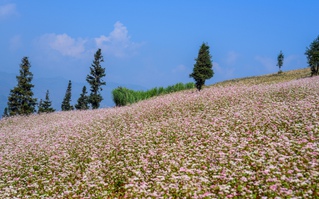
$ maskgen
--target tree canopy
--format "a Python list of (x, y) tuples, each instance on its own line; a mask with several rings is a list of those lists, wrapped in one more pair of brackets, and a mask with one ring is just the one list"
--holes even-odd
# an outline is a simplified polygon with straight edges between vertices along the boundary
[(279, 54), (277, 57), (277, 65), (279, 68), (279, 73), (281, 73), (282, 72), (281, 68), (283, 64), (284, 58), (284, 56), (281, 50)]
[(203, 43), (200, 48), (198, 55), (199, 56), (195, 59), (196, 63), (194, 65), (193, 71), (190, 75), (195, 81), (196, 87), (199, 91), (201, 90), (203, 85), (204, 85), (206, 80), (211, 78), (212, 76), (213, 78), (214, 73), (212, 69), (212, 59), (211, 61), (212, 56), (210, 54), (209, 47), (207, 44)]
[(70, 104), (71, 100), (71, 93), (72, 85), (71, 80), (69, 80), (67, 88), (64, 99), (63, 100), (61, 107), (62, 111), (67, 111), (72, 110), (75, 108)]
[(102, 57), (101, 49), (98, 49), (94, 56), (94, 59), (92, 64), (90, 68), (90, 73), (91, 74), (87, 75), (86, 81), (90, 84), (91, 88), (90, 90), (91, 92), (89, 98), (89, 103), (91, 104), (92, 108), (92, 109), (96, 109), (100, 107), (100, 103), (103, 99), (103, 98), (100, 93), (100, 91), (104, 90), (102, 88), (102, 86), (107, 84), (102, 79), (105, 75), (105, 67), (104, 69), (101, 65), (101, 62), (104, 62), (103, 55)]
[(87, 110), (89, 107), (88, 102), (89, 104), (89, 97), (87, 95), (86, 86), (83, 86), (81, 95), (80, 96), (78, 100), (77, 99), (77, 104), (75, 106), (76, 109), (79, 110)]
[(37, 103), (37, 99), (33, 97), (33, 93), (32, 89), (34, 86), (31, 82), (33, 78), (33, 74), (30, 70), (31, 66), (29, 62), (28, 57), (23, 57), (22, 61), (20, 65), (20, 75), (16, 77), (16, 78), (18, 82), (17, 86), (13, 88), (10, 92), (8, 99), (8, 109), (7, 111), (8, 115), (12, 116), (17, 115), (27, 115), (31, 114), (35, 112), (35, 107)]
[(306, 48), (306, 50), (305, 54), (307, 57), (308, 64), (311, 70), (311, 74), (314, 75), (318, 75), (319, 71), (319, 35), (310, 45), (310, 46)]
[(9, 108), (5, 107), (4, 112), (2, 116), (3, 118), (8, 117), (9, 117), (8, 109)]
[(52, 108), (52, 103), (49, 98), (49, 91), (48, 89), (45, 96), (45, 100), (42, 100), (41, 98), (39, 105), (38, 113), (48, 113), (53, 112), (56, 110)]

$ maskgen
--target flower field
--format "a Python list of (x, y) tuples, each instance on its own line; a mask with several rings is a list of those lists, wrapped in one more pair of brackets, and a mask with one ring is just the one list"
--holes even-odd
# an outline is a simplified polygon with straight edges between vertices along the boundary
[(0, 198), (319, 198), (319, 77), (314, 77), (269, 84), (248, 85), (236, 84), (218, 85), (206, 88), (200, 92), (190, 90), (154, 98), (125, 107), (83, 111), (59, 112), (48, 114), (8, 118), (0, 121)]

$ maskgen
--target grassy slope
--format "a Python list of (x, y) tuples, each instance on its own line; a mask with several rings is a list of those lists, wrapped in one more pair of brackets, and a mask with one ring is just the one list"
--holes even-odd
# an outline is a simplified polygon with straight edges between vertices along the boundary
[(295, 80), (303, 78), (310, 77), (310, 72), (309, 68), (303, 68), (305, 69), (300, 69), (288, 71), (281, 74), (276, 74), (278, 73), (260, 76), (256, 76), (243, 78), (228, 80), (221, 82), (220, 82), (215, 85), (223, 85), (242, 84), (249, 85), (266, 84), (270, 84), (288, 81)]
[(88, 111), (61, 112), (46, 115), (12, 118), (0, 121), (0, 195), (7, 198), (20, 197), (82, 198), (133, 197), (141, 198), (150, 197), (173, 197), (177, 198), (188, 197), (192, 198), (233, 197), (252, 198), (264, 196), (273, 197), (277, 196), (286, 197), (298, 196), (303, 198), (318, 197), (319, 171), (319, 121), (319, 105), (318, 77), (306, 78), (308, 69), (286, 72), (281, 76), (273, 75), (222, 82), (200, 91), (186, 91), (158, 97), (126, 107)]

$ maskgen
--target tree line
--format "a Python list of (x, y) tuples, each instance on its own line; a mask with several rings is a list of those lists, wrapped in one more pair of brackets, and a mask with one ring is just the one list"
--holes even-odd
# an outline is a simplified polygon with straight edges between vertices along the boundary
[[(33, 97), (32, 89), (34, 86), (31, 82), (33, 78), (33, 74), (29, 71), (31, 66), (27, 57), (23, 57), (22, 62), (20, 65), (20, 75), (16, 77), (19, 84), (11, 90), (8, 99), (7, 106), (4, 111), (3, 117), (18, 115), (28, 115), (36, 112), (36, 105), (38, 105), (38, 113), (46, 113), (56, 111), (52, 108), (49, 96), (49, 90), (47, 90), (44, 100), (40, 100), (39, 104), (37, 103), (37, 99)], [(105, 69), (101, 65), (104, 60), (100, 49), (98, 49), (94, 55), (94, 59), (90, 69), (90, 74), (87, 75), (86, 80), (89, 84), (91, 93), (88, 96), (87, 88), (83, 86), (82, 92), (75, 105), (74, 106), (70, 105), (72, 84), (70, 80), (61, 106), (62, 111), (67, 111), (77, 109), (77, 110), (98, 109), (103, 98), (100, 92), (103, 86), (107, 84), (102, 79), (105, 75)], [(194, 79), (197, 90), (200, 91), (205, 83), (206, 80), (211, 78), (214, 74), (212, 60), (209, 50), (209, 46), (205, 43), (203, 43), (200, 48), (193, 68), (193, 72), (188, 76)], [(307, 56), (307, 61), (311, 71), (311, 76), (319, 74), (319, 35), (306, 49), (305, 55)], [(277, 58), (277, 65), (279, 68), (278, 74), (282, 73), (281, 67), (283, 66), (284, 56), (283, 52), (281, 50)], [(112, 93), (122, 94), (124, 89), (124, 88), (119, 88)]]
[[(13, 116), (18, 115), (27, 115), (32, 114), (36, 112), (36, 106), (38, 105), (37, 113), (46, 113), (53, 112), (56, 110), (52, 106), (49, 95), (49, 90), (46, 91), (45, 99), (43, 101), (41, 98), (39, 103), (37, 103), (37, 99), (33, 97), (33, 93), (32, 89), (34, 86), (32, 83), (33, 75), (30, 70), (31, 66), (28, 57), (23, 57), (20, 66), (19, 74), (16, 78), (18, 83), (14, 88), (10, 90), (7, 106), (4, 110), (3, 117)], [(101, 95), (100, 91), (102, 91), (102, 86), (106, 84), (102, 79), (105, 75), (105, 69), (101, 65), (102, 62), (104, 62), (102, 54), (99, 48), (94, 55), (94, 59), (92, 64), (90, 68), (90, 74), (87, 75), (86, 80), (89, 83), (91, 92), (89, 96), (86, 90), (86, 86), (83, 86), (82, 92), (74, 107), (70, 104), (71, 100), (71, 93), (72, 85), (71, 80), (69, 80), (66, 92), (63, 100), (61, 106), (61, 111), (67, 111), (76, 109), (80, 110), (93, 109), (98, 109), (103, 98)]]

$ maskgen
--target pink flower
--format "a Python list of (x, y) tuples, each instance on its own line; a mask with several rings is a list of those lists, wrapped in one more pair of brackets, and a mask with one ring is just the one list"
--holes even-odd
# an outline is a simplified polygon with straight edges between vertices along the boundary
[(247, 182), (247, 178), (243, 176), (243, 178), (242, 176), (240, 180), (244, 182)]
[(288, 173), (288, 174), (292, 174), (294, 171), (293, 170), (289, 170)]
[(182, 167), (180, 169), (181, 172), (186, 172), (188, 170)]
[(275, 184), (273, 185), (271, 185), (270, 188), (272, 191), (276, 191), (277, 189), (277, 185)]
[(207, 192), (203, 194), (202, 197), (210, 196), (212, 194), (209, 192)]

